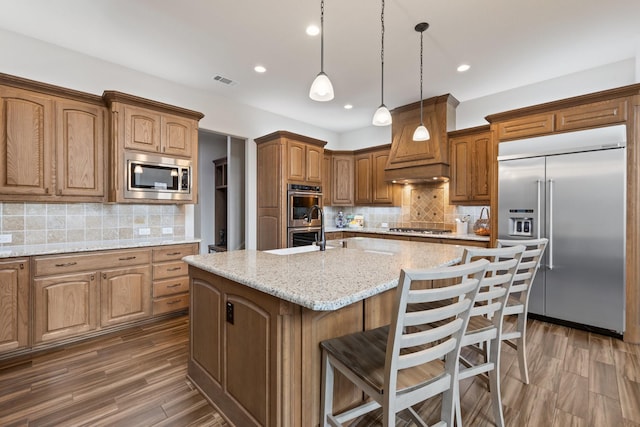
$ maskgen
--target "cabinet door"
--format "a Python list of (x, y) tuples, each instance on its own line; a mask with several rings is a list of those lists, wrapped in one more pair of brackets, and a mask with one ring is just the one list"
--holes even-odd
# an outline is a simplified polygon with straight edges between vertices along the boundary
[(287, 140), (286, 146), (287, 148), (287, 179), (294, 181), (305, 181), (306, 174), (305, 169), (306, 164), (305, 153), (306, 148), (304, 143), (296, 142), (298, 141)]
[(98, 198), (104, 197), (104, 165), (105, 161), (104, 152), (104, 119), (105, 109), (98, 106), (60, 99), (56, 104), (57, 148), (57, 194), (65, 196), (94, 196)]
[(80, 335), (97, 329), (98, 309), (97, 272), (89, 272), (34, 279), (34, 343), (47, 342)]
[(328, 153), (324, 153), (323, 157), (322, 176), (322, 184), (323, 202), (323, 206), (331, 206), (332, 182), (332, 156)]
[(50, 98), (27, 91), (0, 86), (0, 194), (21, 195), (49, 195), (53, 193), (52, 182), (53, 146), (53, 102)]
[(322, 180), (322, 169), (324, 156), (322, 148), (315, 146), (311, 145), (307, 145), (305, 153), (306, 153), (306, 181), (321, 184)]
[(146, 109), (124, 105), (124, 134), (123, 138), (124, 142), (124, 148), (156, 153), (160, 153), (160, 140), (161, 116), (160, 114)]
[(161, 135), (161, 150), (163, 154), (175, 155), (185, 157), (191, 157), (194, 143), (194, 130), (195, 124), (193, 120), (169, 115), (163, 115), (161, 119), (162, 128)]
[(370, 204), (372, 200), (371, 178), (372, 172), (371, 161), (371, 157), (369, 153), (354, 156), (355, 172), (355, 204), (365, 205)]
[(371, 179), (372, 191), (372, 200), (373, 204), (383, 204), (387, 205), (400, 204), (400, 196), (395, 193), (400, 191), (399, 187), (395, 186), (390, 182), (385, 180), (385, 169), (389, 156), (389, 151), (387, 150), (371, 153), (372, 175)]
[(28, 326), (29, 322), (28, 307), (29, 279), (29, 259), (21, 259), (12, 261), (0, 262), (0, 353), (5, 351), (14, 350), (28, 345)]
[(470, 187), (471, 175), (471, 168), (468, 162), (471, 155), (471, 141), (467, 138), (454, 139), (452, 138), (450, 142), (451, 152), (450, 151), (451, 158), (450, 171), (451, 173), (449, 191), (450, 203), (458, 203), (472, 200)]
[(122, 269), (105, 270), (101, 274), (101, 325), (104, 327), (149, 317), (151, 313), (151, 274), (149, 265)]
[(475, 202), (490, 202), (489, 183), (489, 173), (491, 162), (491, 150), (490, 133), (477, 136), (474, 140), (471, 163), (472, 167), (472, 179), (470, 184), (472, 192), (472, 197)]
[(332, 205), (337, 206), (353, 206), (354, 202), (354, 160), (352, 155), (340, 155), (334, 154), (332, 160), (333, 164), (332, 171)]

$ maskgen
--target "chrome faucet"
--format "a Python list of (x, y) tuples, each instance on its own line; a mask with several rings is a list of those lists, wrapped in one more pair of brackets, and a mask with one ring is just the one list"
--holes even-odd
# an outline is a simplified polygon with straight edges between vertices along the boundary
[(319, 246), (319, 251), (325, 251), (326, 247), (325, 231), (324, 224), (324, 214), (322, 208), (318, 205), (314, 205), (307, 211), (307, 215), (309, 222), (312, 216), (314, 209), (317, 209), (320, 215), (320, 226), (321, 228), (319, 241), (314, 242)]

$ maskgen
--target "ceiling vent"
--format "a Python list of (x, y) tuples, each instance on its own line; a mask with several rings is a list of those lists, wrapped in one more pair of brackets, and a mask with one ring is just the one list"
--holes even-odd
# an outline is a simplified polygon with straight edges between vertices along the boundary
[(238, 84), (237, 82), (223, 76), (219, 75), (216, 75), (212, 77), (213, 80), (225, 85), (226, 86), (234, 86)]

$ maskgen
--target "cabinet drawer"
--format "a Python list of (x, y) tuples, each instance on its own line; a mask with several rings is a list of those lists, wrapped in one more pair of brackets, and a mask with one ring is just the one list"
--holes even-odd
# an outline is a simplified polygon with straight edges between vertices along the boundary
[(153, 264), (153, 279), (155, 280), (168, 278), (175, 277), (184, 276), (188, 274), (188, 266), (185, 262), (181, 261), (175, 261), (173, 262), (169, 262), (158, 264)]
[(150, 263), (151, 257), (151, 252), (148, 248), (144, 250), (135, 250), (81, 254), (74, 254), (58, 256), (34, 257), (34, 275), (37, 276), (61, 274), (90, 270), (98, 270), (108, 268), (123, 267)]
[(168, 261), (179, 260), (186, 256), (195, 254), (197, 251), (197, 244), (186, 244), (182, 245), (174, 245), (158, 248), (153, 248), (153, 263)]
[(170, 279), (158, 281), (153, 281), (153, 297), (155, 298), (186, 292), (189, 290), (189, 276), (179, 277), (174, 279)]
[(156, 315), (179, 310), (189, 307), (189, 294), (187, 294), (165, 297), (166, 298), (155, 299), (153, 302), (153, 315)]

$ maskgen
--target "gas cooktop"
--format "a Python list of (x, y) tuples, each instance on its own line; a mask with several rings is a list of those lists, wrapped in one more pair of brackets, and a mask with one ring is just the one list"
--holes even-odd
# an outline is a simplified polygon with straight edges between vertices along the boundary
[(451, 233), (451, 230), (431, 228), (409, 228), (397, 227), (395, 228), (389, 228), (390, 233), (391, 232), (416, 233), (423, 234), (440, 234)]

